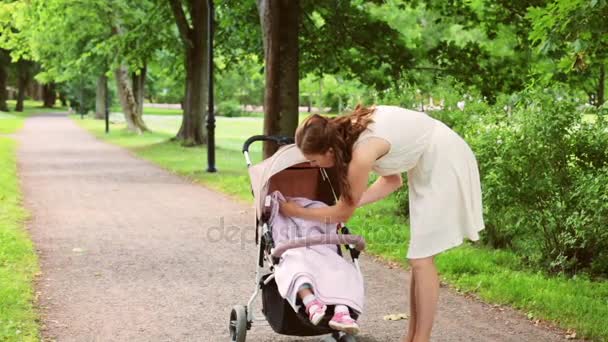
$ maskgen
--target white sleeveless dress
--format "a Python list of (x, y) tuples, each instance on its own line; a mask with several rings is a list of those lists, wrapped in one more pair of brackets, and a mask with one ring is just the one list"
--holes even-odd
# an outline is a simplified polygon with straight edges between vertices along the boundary
[(466, 142), (446, 125), (424, 113), (393, 106), (377, 106), (372, 116), (373, 121), (355, 142), (355, 146), (372, 137), (384, 139), (391, 145), (389, 152), (377, 160), (373, 168), (374, 172), (382, 176), (407, 172), (409, 193), (410, 231), (410, 242), (407, 257), (413, 259), (429, 257), (461, 244), (465, 238), (475, 241), (479, 239), (479, 232), (484, 228), (480, 182), (478, 168), (475, 156)]

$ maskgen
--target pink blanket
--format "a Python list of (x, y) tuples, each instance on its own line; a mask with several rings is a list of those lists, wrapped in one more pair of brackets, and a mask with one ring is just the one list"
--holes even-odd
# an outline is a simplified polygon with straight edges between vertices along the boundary
[[(363, 311), (364, 303), (364, 285), (362, 276), (352, 263), (339, 256), (335, 245), (319, 245), (292, 249), (284, 253), (279, 263), (275, 268), (275, 278), (280, 293), (297, 311), (296, 299), (298, 289), (305, 283), (310, 283), (317, 297), (328, 305), (335, 305), (340, 304), (348, 306), (359, 314)], [(276, 190), (272, 195), (272, 210), (269, 221), (272, 228), (273, 238), (276, 244), (282, 241), (295, 239), (313, 235), (326, 234), (337, 234), (335, 225), (283, 216), (279, 211), (279, 202), (284, 201), (284, 197)], [(327, 206), (324, 203), (303, 198), (289, 198), (301, 206), (308, 207), (318, 207)]]

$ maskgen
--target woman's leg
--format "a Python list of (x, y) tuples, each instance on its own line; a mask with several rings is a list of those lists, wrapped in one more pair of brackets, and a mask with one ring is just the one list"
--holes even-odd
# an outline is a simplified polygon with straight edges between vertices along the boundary
[(437, 306), (439, 291), (439, 280), (434, 260), (434, 256), (420, 259), (410, 259), (414, 282), (415, 311), (416, 313), (415, 332), (411, 342), (429, 342)]
[(414, 338), (416, 330), (417, 315), (416, 308), (415, 283), (416, 285), (415, 278), (415, 273), (411, 269), (410, 280), (410, 300), (409, 298), (410, 304), (410, 308), (409, 321), (407, 335), (404, 342), (412, 342)]

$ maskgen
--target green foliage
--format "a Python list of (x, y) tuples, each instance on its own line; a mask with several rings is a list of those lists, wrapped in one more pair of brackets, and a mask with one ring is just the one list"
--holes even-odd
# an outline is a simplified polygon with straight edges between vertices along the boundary
[(359, 103), (363, 103), (369, 90), (361, 83), (357, 80), (346, 79), (338, 75), (329, 75), (325, 74), (321, 76), (310, 74), (300, 80), (300, 105), (309, 105), (319, 108), (330, 108), (330, 112), (339, 113), (349, 108), (353, 108)]
[(359, 1), (373, 17), (386, 22), (389, 26), (400, 33), (399, 40), (394, 44), (403, 44), (415, 55), (416, 64), (403, 75), (409, 81), (423, 86), (435, 83), (436, 78), (449, 75), (469, 86), (476, 86), (488, 100), (494, 101), (499, 93), (515, 91), (523, 89), (528, 78), (528, 67), (540, 58), (531, 54), (527, 37), (529, 24), (521, 14), (531, 2), (526, 1), (517, 3), (480, 0), (479, 1), (449, 2), (432, 0), (411, 2), (395, 0), (379, 3)]
[(608, 2), (603, 0), (588, 1), (584, 0), (557, 0), (549, 3), (543, 7), (534, 7), (530, 8), (528, 16), (533, 24), (533, 29), (530, 33), (530, 38), (537, 46), (541, 53), (552, 53), (561, 59), (558, 65), (565, 71), (568, 72), (574, 69), (583, 70), (590, 64), (604, 64), (608, 55), (608, 28), (605, 24), (606, 16), (608, 16)]
[(231, 100), (226, 100), (228, 101), (221, 102), (218, 104), (217, 111), (217, 115), (228, 117), (237, 117), (242, 116), (246, 113), (245, 112), (242, 107), (237, 101)]
[[(577, 97), (560, 88), (549, 90), (530, 90), (507, 99), (512, 102), (491, 107), (479, 103), (477, 108), (467, 105), (466, 111), (443, 111), (437, 116), (451, 126), (469, 141), (476, 153), (481, 171), (486, 224), (486, 241), (494, 247), (515, 249), (529, 263), (542, 266), (546, 270), (571, 274), (583, 271), (599, 276), (606, 276), (608, 246), (605, 229), (606, 205), (601, 200), (608, 197), (608, 184), (605, 180), (608, 161), (608, 136), (604, 110), (595, 113), (585, 107)], [(592, 124), (584, 119), (591, 114), (596, 119)], [(504, 109), (513, 106), (510, 112)]]
[(602, 0), (598, 1), (570, 0), (555, 0), (545, 5), (530, 8), (527, 16), (533, 25), (529, 37), (536, 47), (537, 52), (551, 57), (551, 61), (534, 69), (535, 77), (546, 84), (555, 80), (572, 84), (586, 91), (594, 104), (600, 106), (605, 100), (605, 70), (608, 59), (608, 28), (605, 24), (608, 13), (608, 2)]
[(72, 79), (61, 84), (61, 91), (69, 102), (70, 107), (78, 113), (81, 114), (86, 114), (90, 111), (95, 111), (96, 91), (96, 82), (93, 77), (81, 77), (76, 79)]
[(216, 93), (217, 101), (221, 102), (226, 101), (235, 101), (241, 104), (256, 105), (262, 105), (264, 101), (264, 84), (265, 80), (263, 70), (263, 62), (254, 54), (241, 56), (238, 60), (231, 61), (223, 56), (218, 56), (215, 60), (217, 67), (217, 72), (215, 76), (217, 89)]

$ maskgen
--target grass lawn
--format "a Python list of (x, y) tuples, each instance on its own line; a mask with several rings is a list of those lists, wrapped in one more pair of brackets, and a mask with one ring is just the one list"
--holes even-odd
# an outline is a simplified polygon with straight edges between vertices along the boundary
[[(174, 116), (179, 115), (181, 116), (183, 112), (182, 109), (166, 108), (162, 108), (148, 107), (144, 106), (143, 111), (143, 115), (163, 115)], [(244, 116), (251, 117), (263, 117), (263, 113), (257, 112), (249, 112)], [(114, 106), (110, 108), (112, 112), (119, 112), (122, 110), (120, 106)]]
[[(0, 226), (0, 341), (39, 341), (39, 336), (37, 318), (33, 305), (34, 296), (33, 281), (38, 269), (37, 257), (29, 237), (24, 228), (24, 222), (28, 216), (21, 203), (22, 199), (17, 176), (15, 153), (17, 144), (12, 139), (1, 135), (15, 133), (22, 125), (25, 117), (34, 113), (50, 110), (39, 108), (40, 102), (26, 101), (26, 111), (22, 113), (13, 112), (9, 113), (0, 112), (0, 170)], [(9, 107), (14, 109), (14, 101), (9, 101)]]
[[(458, 291), (473, 293), (490, 303), (506, 304), (522, 310), (530, 319), (550, 320), (565, 329), (574, 329), (581, 336), (597, 340), (608, 340), (608, 282), (595, 282), (580, 278), (551, 277), (527, 268), (520, 263), (516, 255), (508, 251), (493, 250), (470, 245), (465, 245), (442, 254), (436, 259), (442, 278)], [(75, 121), (102, 139), (130, 149), (139, 156), (156, 163), (167, 169), (198, 181), (208, 186), (233, 195), (237, 198), (250, 203), (251, 199), (248, 176), (240, 150), (242, 142), (251, 135), (261, 132), (263, 120), (254, 118), (218, 118), (216, 135), (218, 148), (216, 154), (219, 173), (209, 174), (204, 171), (206, 164), (206, 148), (184, 148), (167, 140), (176, 132), (180, 122), (178, 118), (148, 116), (145, 120), (154, 133), (147, 133), (139, 136), (126, 132), (119, 117), (114, 117), (110, 135), (105, 136), (103, 122), (87, 118), (83, 120), (74, 115)], [(406, 220), (397, 215), (396, 200), (390, 199), (360, 209), (348, 224), (356, 233), (365, 236), (368, 243), (368, 252), (402, 264), (406, 268), (405, 256), (409, 236)], [(252, 148), (255, 157), (260, 158), (260, 144)]]

